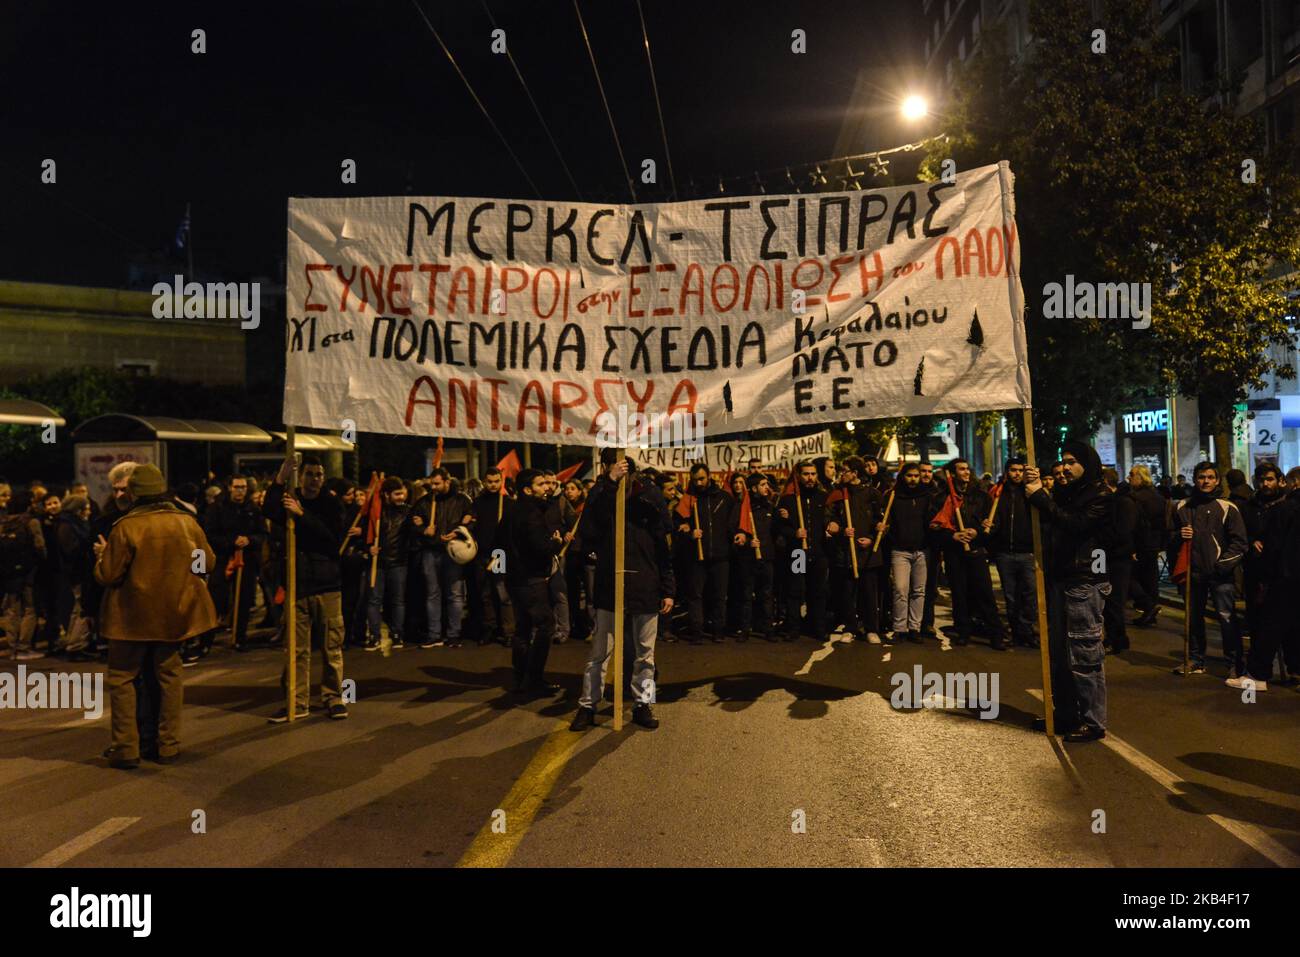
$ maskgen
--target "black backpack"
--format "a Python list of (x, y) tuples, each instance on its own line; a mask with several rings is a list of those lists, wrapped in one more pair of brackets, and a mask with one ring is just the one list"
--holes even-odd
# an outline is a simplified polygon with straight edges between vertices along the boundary
[(0, 579), (11, 579), (23, 577), (36, 568), (39, 561), (39, 556), (30, 527), (30, 517), (25, 515), (6, 516), (0, 524)]

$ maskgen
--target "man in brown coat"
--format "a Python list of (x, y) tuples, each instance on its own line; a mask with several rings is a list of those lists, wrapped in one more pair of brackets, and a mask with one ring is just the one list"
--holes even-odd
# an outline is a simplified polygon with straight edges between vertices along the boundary
[(216, 557), (196, 519), (166, 498), (166, 483), (158, 467), (148, 464), (137, 467), (129, 479), (130, 510), (114, 525), (107, 540), (101, 535), (94, 547), (97, 558), (93, 575), (105, 588), (99, 632), (107, 639), (112, 745), (106, 753), (112, 767), (137, 768), (140, 757), (140, 739), (136, 721), (135, 679), (146, 667), (155, 673), (161, 690), (157, 761), (170, 764), (178, 754), (183, 692), (181, 642), (217, 627), (216, 611), (203, 578), (213, 569)]

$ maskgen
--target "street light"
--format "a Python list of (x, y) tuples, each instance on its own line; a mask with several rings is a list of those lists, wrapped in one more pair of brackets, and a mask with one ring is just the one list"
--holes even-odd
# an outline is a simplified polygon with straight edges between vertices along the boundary
[(928, 115), (928, 103), (922, 95), (912, 94), (905, 98), (901, 106), (903, 117), (909, 121), (918, 121)]

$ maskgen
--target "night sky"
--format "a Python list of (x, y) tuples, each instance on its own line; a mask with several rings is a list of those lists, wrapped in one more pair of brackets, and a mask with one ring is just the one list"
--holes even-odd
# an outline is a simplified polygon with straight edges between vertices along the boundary
[[(1, 279), (124, 287), (129, 265), (166, 254), (189, 201), (196, 272), (209, 279), (279, 274), (285, 247), (285, 197), (406, 194), (533, 198), (534, 192), (484, 118), (411, 1), (264, 3), (10, 4), (0, 36), (0, 79), (6, 92), (0, 107)], [(916, 137), (896, 124), (897, 98), (920, 79), (919, 0), (822, 0), (806, 3), (642, 0), (680, 198), (717, 195), (717, 177), (829, 157), (859, 70), (881, 89), (877, 135), (859, 150), (895, 145)], [(630, 201), (572, 0), (424, 0), (421, 4), (544, 198)], [(668, 179), (635, 0), (579, 0), (628, 164), (637, 177), (643, 157), (657, 159), (659, 188), (638, 186), (641, 202), (668, 199)], [(577, 182), (577, 195), (506, 58), (490, 52), (491, 11)], [(791, 54), (791, 30), (807, 30), (808, 54)], [(340, 183), (340, 162), (357, 160), (357, 185)], [(57, 160), (57, 185), (40, 183), (41, 161)], [(194, 28), (207, 30), (207, 53), (190, 53)]]

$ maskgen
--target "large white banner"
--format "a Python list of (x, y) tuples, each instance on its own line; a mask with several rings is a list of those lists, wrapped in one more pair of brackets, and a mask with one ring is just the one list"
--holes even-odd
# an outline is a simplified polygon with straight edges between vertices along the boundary
[(1024, 407), (1030, 402), (1011, 175), (1005, 164), (958, 173), (954, 181), (887, 189), (627, 206), (491, 199), (387, 197), (288, 200), (287, 306), (289, 325), (284, 420), (289, 424), (323, 429), (573, 444), (608, 442), (608, 424), (686, 415), (712, 434), (870, 418)]

